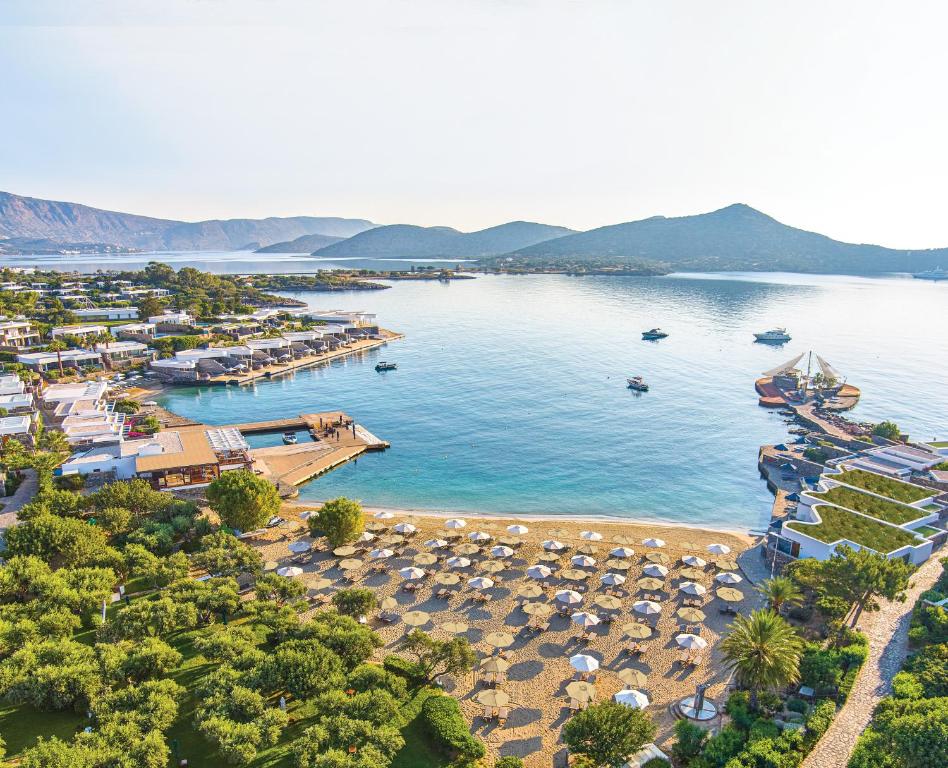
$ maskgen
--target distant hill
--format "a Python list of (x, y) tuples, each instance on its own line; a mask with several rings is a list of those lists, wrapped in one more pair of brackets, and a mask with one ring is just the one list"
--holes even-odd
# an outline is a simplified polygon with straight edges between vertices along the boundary
[(948, 249), (900, 250), (871, 245), (844, 243), (819, 234), (788, 226), (744, 204), (735, 204), (709, 213), (675, 218), (655, 217), (591, 230), (524, 247), (508, 255), (511, 260), (579, 262), (586, 260), (646, 263), (659, 263), (676, 270), (729, 271), (783, 271), (862, 274), (897, 271), (913, 271), (948, 264)]
[(0, 239), (0, 254), (7, 255), (49, 255), (81, 253), (134, 253), (137, 249), (105, 243), (91, 243), (87, 242), (75, 243), (56, 241), (44, 238), (35, 238), (15, 237), (17, 238)]
[(99, 209), (79, 204), (26, 197), (0, 191), (0, 238), (31, 238), (67, 243), (101, 243), (145, 250), (237, 250), (252, 242), (263, 246), (312, 234), (318, 234), (345, 238), (362, 232), (376, 225), (366, 220), (331, 217), (305, 217), (215, 220), (188, 222), (154, 218)]
[(402, 224), (377, 227), (316, 251), (320, 257), (381, 259), (396, 258), (478, 258), (503, 254), (575, 232), (566, 228), (527, 222), (517, 221), (469, 233), (464, 233), (448, 227), (423, 227)]
[(275, 243), (265, 247), (256, 249), (256, 253), (285, 253), (308, 254), (332, 244), (343, 240), (346, 238), (319, 234), (303, 235), (293, 240)]

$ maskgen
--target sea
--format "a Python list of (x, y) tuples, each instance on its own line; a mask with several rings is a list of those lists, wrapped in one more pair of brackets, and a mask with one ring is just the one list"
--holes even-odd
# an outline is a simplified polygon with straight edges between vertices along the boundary
[[(758, 446), (794, 439), (780, 414), (758, 406), (753, 381), (765, 371), (812, 349), (863, 391), (852, 417), (861, 421), (893, 420), (915, 440), (948, 439), (948, 285), (899, 276), (871, 277), (758, 273), (715, 273), (656, 277), (486, 276), (450, 282), (394, 282), (389, 290), (287, 294), (316, 308), (375, 312), (381, 325), (406, 335), (378, 349), (247, 387), (179, 387), (160, 398), (164, 407), (207, 423), (223, 424), (340, 409), (392, 446), (385, 453), (368, 454), (301, 487), (301, 499), (321, 500), (344, 495), (374, 506), (462, 513), (596, 515), (732, 529), (761, 530), (767, 526), (772, 498), (757, 470)], [(313, 271), (339, 264), (301, 257), (187, 254), (151, 258), (223, 272)], [(793, 340), (780, 346), (755, 343), (752, 333), (782, 326), (788, 328)], [(67, 263), (84, 271), (117, 267), (110, 258), (72, 257)], [(643, 375), (651, 390), (641, 394), (626, 389), (626, 377)], [(670, 334), (659, 342), (642, 341), (640, 333), (657, 325)], [(397, 370), (378, 373), (373, 368), (379, 360), (398, 362)], [(274, 435), (251, 438), (256, 446), (280, 441)]]

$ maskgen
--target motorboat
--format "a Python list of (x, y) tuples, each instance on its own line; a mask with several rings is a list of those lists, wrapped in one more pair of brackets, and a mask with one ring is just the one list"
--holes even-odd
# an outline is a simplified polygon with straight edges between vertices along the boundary
[(642, 333), (642, 340), (657, 340), (665, 338), (669, 335), (667, 332), (665, 332), (659, 328), (654, 328)]
[(628, 388), (634, 390), (634, 391), (645, 392), (649, 391), (649, 386), (640, 375), (626, 379)]
[(393, 370), (397, 370), (397, 364), (393, 362), (388, 362), (382, 361), (376, 364), (375, 369), (377, 372)]
[(917, 273), (913, 273), (913, 278), (939, 281), (942, 280), (948, 280), (948, 272), (940, 267), (936, 268), (937, 269), (922, 271)]
[(282, 439), (283, 443), (287, 445), (293, 445), (298, 442), (298, 438), (296, 433), (291, 431), (283, 432)]
[(763, 332), (754, 334), (756, 341), (762, 342), (779, 343), (790, 341), (791, 337), (785, 328), (776, 328)]

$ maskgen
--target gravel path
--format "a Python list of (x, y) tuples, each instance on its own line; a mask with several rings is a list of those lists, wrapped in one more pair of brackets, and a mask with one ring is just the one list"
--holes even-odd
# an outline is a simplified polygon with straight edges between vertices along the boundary
[(836, 717), (828, 730), (802, 764), (802, 768), (845, 768), (857, 739), (869, 724), (873, 712), (879, 700), (890, 693), (892, 677), (900, 670), (906, 656), (908, 641), (908, 631), (913, 607), (920, 594), (932, 586), (942, 569), (938, 556), (933, 556), (916, 572), (905, 602), (884, 602), (880, 611), (872, 614), (863, 614), (862, 631), (869, 637), (869, 655), (844, 706)]
[(21, 507), (31, 500), (37, 491), (37, 480), (36, 471), (27, 468), (24, 472), (25, 477), (13, 495), (0, 498), (3, 508), (0, 512), (0, 533), (18, 522), (17, 514)]

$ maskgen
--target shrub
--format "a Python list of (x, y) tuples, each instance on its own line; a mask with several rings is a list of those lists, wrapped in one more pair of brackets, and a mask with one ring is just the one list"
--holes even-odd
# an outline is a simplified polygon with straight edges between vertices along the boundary
[(758, 708), (760, 712), (768, 716), (771, 716), (782, 709), (782, 700), (777, 694), (772, 691), (761, 691), (758, 697)]
[(921, 699), (924, 695), (924, 689), (920, 682), (910, 673), (903, 670), (895, 675), (892, 682), (892, 694), (895, 698), (904, 699)]
[(789, 618), (805, 623), (811, 620), (813, 613), (813, 609), (807, 606), (794, 606), (789, 609), (788, 614)]
[(523, 762), (519, 757), (513, 756), (505, 756), (500, 758), (494, 763), (494, 768), (523, 768)]
[(700, 753), (708, 734), (706, 730), (686, 720), (678, 720), (675, 724), (675, 731), (676, 741), (672, 748), (672, 755), (679, 764), (687, 766), (691, 760)]
[(707, 741), (700, 760), (701, 768), (724, 768), (728, 761), (740, 752), (745, 743), (745, 736), (740, 730), (732, 725), (727, 725), (717, 734)]
[(786, 702), (785, 707), (788, 711), (804, 714), (808, 711), (809, 707), (807, 703), (801, 699), (793, 697)]
[(829, 727), (836, 713), (836, 708), (834, 703), (829, 700), (825, 700), (816, 704), (812, 712), (806, 721), (806, 728), (809, 737), (814, 743), (819, 740)]
[(486, 752), (484, 744), (470, 734), (466, 723), (456, 700), (451, 697), (443, 695), (434, 695), (425, 700), (421, 712), (422, 721), (427, 731), (440, 746), (464, 759), (471, 760), (482, 758)]
[(650, 759), (643, 764), (642, 768), (671, 768), (671, 763), (666, 759), (659, 757), (655, 757)]
[(396, 655), (387, 655), (383, 661), (383, 666), (384, 670), (403, 678), (409, 683), (416, 683), (423, 678), (423, 673), (418, 664)]
[(407, 699), (407, 686), (404, 678), (378, 665), (365, 663), (358, 666), (350, 673), (347, 679), (348, 686), (359, 693), (372, 690), (379, 690), (386, 691), (399, 700)]
[(728, 715), (730, 715), (736, 727), (742, 730), (748, 730), (755, 719), (750, 710), (749, 699), (749, 694), (745, 691), (735, 691), (728, 699), (725, 709)]
[(762, 739), (776, 739), (780, 734), (780, 729), (771, 719), (761, 718), (754, 722), (749, 730), (748, 741), (753, 742)]

